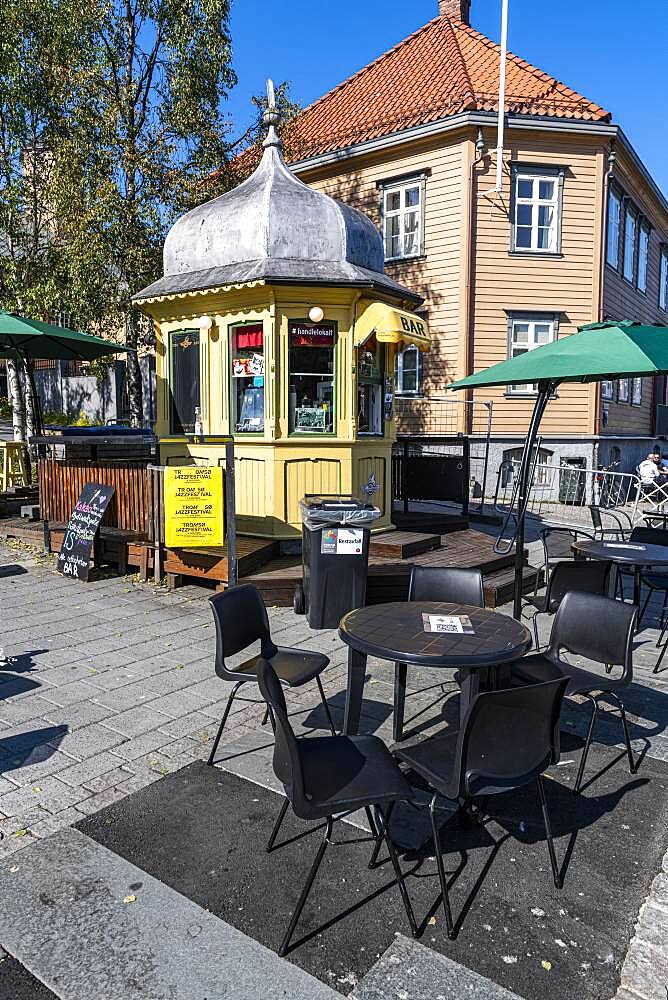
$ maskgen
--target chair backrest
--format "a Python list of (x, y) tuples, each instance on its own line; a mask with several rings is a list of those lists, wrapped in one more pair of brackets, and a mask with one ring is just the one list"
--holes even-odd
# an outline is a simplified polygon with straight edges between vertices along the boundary
[(576, 591), (584, 593), (603, 594), (607, 593), (608, 584), (611, 562), (597, 560), (560, 561), (554, 565), (548, 581), (547, 595), (548, 605), (553, 607), (561, 601), (565, 594), (571, 591)]
[(437, 601), (466, 604), (478, 607), (484, 607), (483, 577), (480, 570), (473, 568), (439, 567), (424, 567), (416, 565), (412, 568), (409, 587), (408, 601)]
[(589, 505), (589, 510), (593, 526), (596, 531), (598, 531), (603, 528), (600, 512), (598, 508), (594, 505)]
[(639, 526), (633, 528), (629, 537), (629, 541), (641, 544), (651, 544), (668, 546), (668, 530), (657, 528)]
[(276, 648), (271, 639), (269, 624), (265, 604), (258, 590), (251, 585), (242, 585), (212, 596), (209, 601), (214, 618), (216, 633), (216, 655), (215, 666), (217, 674), (227, 677), (231, 676), (225, 665), (225, 658), (241, 652), (254, 643), (260, 640), (262, 656), (269, 658), (276, 654)]
[(559, 558), (565, 560), (573, 559), (573, 552), (571, 547), (577, 536), (592, 537), (583, 531), (557, 526), (551, 526), (541, 530), (541, 535), (546, 563)]
[(470, 706), (458, 740), (456, 764), (459, 775), (460, 794), (490, 794), (521, 786), (534, 779), (559, 758), (559, 719), (561, 704), (569, 678), (564, 677), (546, 682), (481, 693)]
[(275, 723), (275, 739), (273, 759), (274, 772), (283, 785), (287, 796), (291, 803), (296, 814), (308, 818), (309, 808), (305, 793), (303, 773), (300, 756), (298, 742), (289, 720), (283, 689), (276, 673), (268, 660), (261, 658), (256, 663), (258, 684), (263, 697), (273, 712)]
[(553, 622), (549, 644), (546, 654), (553, 662), (558, 663), (561, 651), (565, 649), (572, 654), (603, 664), (623, 667), (621, 679), (630, 682), (632, 678), (632, 654), (638, 609), (633, 605), (595, 594), (570, 592), (562, 599)]

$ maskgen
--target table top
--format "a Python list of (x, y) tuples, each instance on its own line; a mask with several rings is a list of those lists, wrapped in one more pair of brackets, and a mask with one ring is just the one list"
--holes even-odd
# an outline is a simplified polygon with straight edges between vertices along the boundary
[(657, 565), (668, 565), (668, 546), (632, 542), (596, 541), (573, 542), (572, 548), (576, 551), (591, 558), (638, 566)]
[[(531, 646), (531, 634), (525, 626), (511, 617), (485, 609), (464, 604), (436, 602), (404, 602), (376, 605), (349, 612), (340, 622), (339, 635), (344, 642), (355, 650), (389, 660), (433, 667), (489, 667), (514, 660), (525, 654)], [(475, 634), (424, 632), (422, 614), (434, 614), (451, 616), (468, 615)]]
[(668, 519), (668, 512), (656, 511), (644, 511), (642, 516), (644, 520), (649, 522), (656, 520), (661, 520), (665, 523)]

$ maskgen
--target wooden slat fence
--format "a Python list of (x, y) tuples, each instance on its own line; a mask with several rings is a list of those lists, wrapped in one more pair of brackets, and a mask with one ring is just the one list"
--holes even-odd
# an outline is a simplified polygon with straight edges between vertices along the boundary
[(147, 533), (152, 507), (148, 474), (146, 462), (105, 463), (95, 464), (72, 461), (64, 462), (42, 457), (39, 462), (38, 478), (41, 515), (44, 520), (66, 523), (84, 485), (88, 483), (96, 482), (114, 487), (114, 496), (105, 513), (102, 524), (133, 532)]

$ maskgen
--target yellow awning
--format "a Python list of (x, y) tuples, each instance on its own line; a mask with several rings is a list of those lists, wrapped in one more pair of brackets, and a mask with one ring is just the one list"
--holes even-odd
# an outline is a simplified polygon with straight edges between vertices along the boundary
[(422, 351), (429, 351), (431, 344), (427, 322), (413, 313), (379, 302), (372, 302), (356, 320), (354, 342), (356, 347), (362, 347), (373, 333), (380, 343), (413, 344)]

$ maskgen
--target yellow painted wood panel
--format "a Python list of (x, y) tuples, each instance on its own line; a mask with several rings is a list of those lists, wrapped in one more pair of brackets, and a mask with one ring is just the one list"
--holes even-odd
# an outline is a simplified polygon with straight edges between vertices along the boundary
[(299, 522), (299, 500), (307, 494), (334, 494), (342, 492), (342, 474), (341, 461), (337, 459), (313, 458), (306, 457), (288, 460), (284, 462), (284, 485), (286, 520), (295, 524)]

